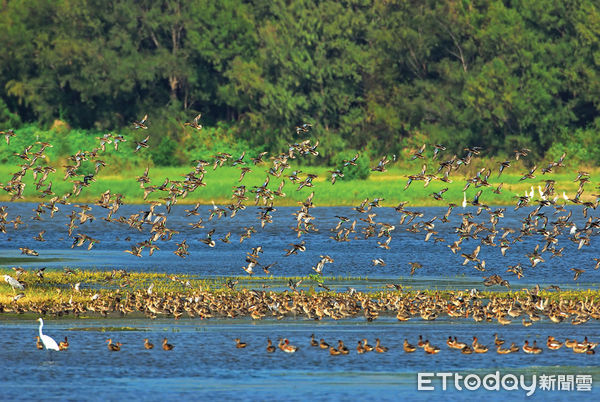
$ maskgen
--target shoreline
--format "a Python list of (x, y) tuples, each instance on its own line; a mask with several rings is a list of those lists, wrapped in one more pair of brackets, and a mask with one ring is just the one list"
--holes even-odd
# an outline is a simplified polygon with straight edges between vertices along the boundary
[[(237, 283), (228, 278), (224, 284), (205, 280), (189, 280), (185, 275), (171, 276), (157, 274), (115, 273), (107, 285), (107, 272), (89, 273), (85, 286), (102, 284), (104, 288), (79, 290), (80, 281), (75, 285), (65, 279), (80, 280), (81, 277), (56, 272), (66, 280), (39, 284), (30, 283), (20, 294), (3, 283), (0, 287), (0, 318), (35, 314), (39, 316), (62, 317), (108, 317), (185, 318), (231, 318), (316, 320), (329, 319), (333, 320), (359, 318), (370, 322), (380, 317), (395, 317), (400, 322), (412, 320), (432, 321), (438, 318), (445, 320), (473, 320), (477, 322), (497, 322), (503, 325), (511, 324), (528, 326), (540, 320), (579, 325), (591, 320), (600, 320), (600, 290), (565, 290), (532, 288), (515, 291), (441, 290), (408, 290), (397, 284), (386, 284), (387, 289), (362, 292), (351, 288), (343, 292), (319, 289), (316, 281), (308, 287), (282, 290), (235, 288)], [(142, 279), (155, 278), (150, 285)], [(83, 270), (76, 275), (86, 275)]]

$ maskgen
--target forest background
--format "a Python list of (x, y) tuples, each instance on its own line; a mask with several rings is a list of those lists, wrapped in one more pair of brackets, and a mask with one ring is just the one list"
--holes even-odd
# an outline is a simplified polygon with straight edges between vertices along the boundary
[[(529, 164), (567, 152), (570, 165), (597, 166), (600, 162), (600, 14), (595, 0), (512, 0), (471, 1), (441, 0), (385, 1), (381, 0), (217, 1), (0, 0), (0, 130), (15, 129), (25, 145), (32, 138), (49, 140), (56, 146), (48, 152), (50, 163), (97, 142), (96, 137), (112, 131), (138, 140), (150, 135), (148, 152), (127, 152), (111, 165), (115, 170), (139, 165), (178, 166), (222, 152), (256, 154), (265, 150), (272, 155), (285, 151), (289, 144), (309, 138), (318, 139), (320, 156), (304, 163), (330, 167), (360, 150), (363, 161), (396, 154), (401, 161), (424, 143), (445, 145), (449, 154), (461, 154), (466, 146), (482, 146), (483, 157), (498, 160), (514, 157), (514, 149), (530, 148)], [(0, 163), (18, 163), (14, 149), (0, 147)], [(149, 130), (134, 130), (132, 123), (147, 114)], [(202, 112), (200, 132), (183, 125)], [(298, 134), (294, 128), (304, 123), (313, 124), (309, 134)], [(133, 140), (124, 145), (133, 149)]]

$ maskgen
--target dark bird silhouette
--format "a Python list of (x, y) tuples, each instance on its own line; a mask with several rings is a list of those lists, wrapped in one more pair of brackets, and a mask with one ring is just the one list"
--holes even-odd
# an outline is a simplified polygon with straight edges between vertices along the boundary
[(203, 125), (199, 124), (199, 119), (201, 118), (201, 114), (198, 114), (193, 120), (192, 122), (188, 122), (184, 123), (184, 126), (189, 126), (197, 130), (201, 130)]
[(423, 152), (424, 152), (426, 148), (426, 144), (423, 144), (420, 148), (412, 153), (412, 156), (410, 160), (414, 160), (418, 158), (423, 159), (424, 159), (424, 157)]
[(437, 200), (443, 200), (442, 194), (449, 190), (447, 189), (449, 188), (444, 188), (437, 192), (432, 193), (433, 198)]
[(148, 128), (146, 124), (148, 116), (147, 114), (139, 121), (134, 121), (133, 124), (135, 129), (146, 129)]
[(148, 144), (147, 143), (149, 139), (149, 136), (148, 136), (144, 139), (142, 140), (138, 142), (139, 141), (134, 141), (134, 143), (136, 146), (134, 152), (138, 152), (141, 148), (148, 148)]
[(289, 256), (293, 254), (297, 254), (298, 251), (303, 252), (306, 250), (305, 243), (305, 241), (300, 242), (302, 243), (296, 244), (291, 244), (289, 245), (293, 247), (290, 249), (285, 249), (286, 253), (285, 256)]
[(527, 156), (531, 151), (530, 149), (526, 148), (522, 148), (522, 149), (514, 151), (515, 155), (515, 159), (518, 160), (522, 156)]
[(422, 268), (422, 264), (421, 264), (417, 262), (409, 262), (409, 264), (411, 267), (410, 275), (413, 276), (417, 269), (418, 269)]
[(355, 166), (357, 165), (356, 162), (357, 161), (359, 157), (359, 153), (357, 153), (352, 159), (348, 160), (343, 160), (342, 162), (344, 167), (351, 166)]
[(309, 132), (312, 127), (312, 124), (308, 123), (304, 123), (299, 126), (296, 126), (295, 130), (298, 135), (305, 134)]
[(4, 135), (8, 146), (9, 144), (10, 146), (10, 139), (15, 136), (15, 133), (13, 129), (10, 129), (6, 131), (0, 131), (0, 135)]
[(573, 268), (570, 269), (573, 271), (574, 271), (574, 276), (573, 280), (576, 281), (585, 270), (581, 269)]
[(445, 151), (446, 149), (446, 147), (442, 145), (438, 144), (435, 144), (434, 147), (434, 151), (433, 158), (431, 159), (436, 159), (440, 151)]

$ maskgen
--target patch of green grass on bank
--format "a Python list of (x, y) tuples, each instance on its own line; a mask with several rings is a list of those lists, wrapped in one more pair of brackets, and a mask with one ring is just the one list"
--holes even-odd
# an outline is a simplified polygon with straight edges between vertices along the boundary
[[(267, 187), (272, 191), (276, 190), (282, 181), (286, 181), (282, 191), (286, 197), (275, 197), (274, 205), (284, 206), (297, 205), (314, 192), (313, 202), (317, 206), (356, 206), (366, 199), (383, 199), (382, 206), (394, 206), (407, 200), (409, 206), (446, 206), (450, 203), (461, 204), (463, 200), (463, 190), (467, 177), (460, 170), (450, 175), (451, 183), (434, 180), (426, 188), (423, 181), (413, 181), (405, 191), (407, 176), (418, 173), (405, 167), (399, 168), (393, 167), (382, 173), (373, 171), (367, 180), (337, 180), (335, 184), (330, 183), (330, 168), (305, 166), (288, 168), (281, 177), (267, 175), (268, 165), (250, 166), (252, 170), (246, 174), (243, 180), (239, 181), (240, 167), (223, 166), (214, 170), (209, 165), (203, 181), (207, 185), (199, 187), (184, 198), (178, 197), (178, 204), (213, 203), (221, 205), (231, 203), (233, 188), (242, 185), (246, 186), (246, 205), (254, 205), (256, 201), (252, 190), (263, 184), (268, 176), (270, 181)], [(561, 196), (564, 191), (569, 198), (574, 197), (579, 183), (573, 181), (576, 175), (565, 170), (547, 175), (538, 174), (535, 179), (520, 180), (523, 174), (509, 168), (499, 179), (494, 171), (489, 179), (490, 186), (477, 188), (472, 184), (465, 192), (467, 201), (471, 202), (478, 191), (483, 190), (479, 203), (490, 205), (515, 205), (517, 196), (534, 191), (534, 201), (540, 199), (539, 188), (544, 188), (546, 179), (555, 180), (556, 195), (560, 202), (565, 202)], [(136, 179), (144, 173), (145, 167), (136, 167), (117, 172), (105, 173), (101, 170), (89, 187), (84, 187), (79, 196), (70, 198), (70, 202), (92, 203), (97, 201), (102, 193), (109, 189), (112, 194), (122, 194), (124, 203), (143, 203), (144, 191)], [(23, 181), (26, 185), (22, 201), (41, 202), (50, 200), (51, 196), (41, 197), (41, 193), (52, 181), (52, 191), (59, 197), (75, 190), (72, 181), (64, 181), (64, 172), (59, 168), (57, 172), (51, 175), (37, 191), (31, 173), (27, 173)], [(150, 182), (145, 186), (160, 186), (167, 178), (171, 181), (182, 181), (187, 173), (192, 172), (192, 167), (151, 167), (149, 171)], [(295, 170), (301, 170), (299, 177), (303, 180), (308, 173), (319, 175), (313, 182), (313, 187), (305, 187), (298, 190), (299, 185), (291, 182), (287, 177)], [(21, 168), (14, 165), (1, 165), (0, 170), (0, 182), (4, 184)], [(149, 194), (146, 202), (160, 200), (168, 196), (167, 192), (156, 191)], [(595, 200), (590, 189), (581, 196), (582, 201)], [(448, 187), (441, 200), (434, 199), (433, 193)], [(7, 192), (0, 192), (0, 202), (10, 201), (11, 196)], [(503, 182), (500, 194), (496, 194), (492, 191)], [(258, 199), (258, 205), (264, 205), (263, 199)]]
[[(154, 295), (180, 295), (191, 296), (200, 292), (236, 294), (247, 292), (243, 285), (264, 283), (269, 285), (286, 287), (289, 280), (297, 281), (303, 278), (303, 282), (299, 290), (313, 293), (316, 285), (315, 281), (307, 277), (250, 277), (244, 276), (236, 277), (240, 284), (232, 290), (226, 286), (227, 281), (232, 278), (201, 279), (190, 275), (169, 275), (162, 273), (131, 272), (125, 273), (118, 271), (89, 271), (76, 269), (74, 274), (68, 274), (62, 271), (54, 270), (45, 272), (43, 280), (36, 276), (34, 270), (30, 270), (19, 278), (25, 285), (25, 291), (13, 290), (4, 280), (0, 281), (0, 304), (11, 304), (16, 302), (12, 299), (20, 292), (24, 295), (15, 303), (88, 303), (94, 295), (112, 295), (119, 294), (124, 297), (135, 292), (146, 293), (149, 286), (153, 284), (152, 291)], [(457, 296), (462, 291), (440, 290), (414, 290), (407, 286), (400, 292), (388, 289), (382, 290), (380, 284), (367, 293), (373, 299), (385, 298), (391, 295), (401, 294), (407, 297), (412, 297), (418, 294), (436, 298), (447, 299)], [(600, 300), (600, 289), (566, 289), (558, 291), (541, 290), (539, 296), (550, 301), (565, 300), (580, 300), (595, 301)], [(525, 290), (511, 291), (490, 291), (479, 292), (478, 298), (489, 299), (494, 297), (513, 299), (517, 297), (523, 299), (529, 297)], [(344, 277), (324, 277), (324, 281), (348, 281), (369, 283), (368, 278)], [(0, 277), (6, 274), (17, 277), (12, 269), (1, 268)], [(76, 283), (80, 283), (80, 290), (75, 289)], [(327, 292), (323, 294), (335, 295), (335, 292)]]

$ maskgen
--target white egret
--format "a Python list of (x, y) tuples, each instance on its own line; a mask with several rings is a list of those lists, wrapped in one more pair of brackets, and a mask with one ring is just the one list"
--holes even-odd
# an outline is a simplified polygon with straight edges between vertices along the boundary
[(466, 192), (463, 192), (463, 197), (462, 208), (466, 208), (467, 205)]
[(543, 191), (542, 190), (540, 185), (538, 185), (538, 192), (541, 199), (545, 201), (546, 199), (547, 201), (547, 198)]
[(40, 323), (39, 330), (39, 336), (44, 346), (47, 350), (52, 350), (59, 351), (59, 347), (55, 340), (49, 336), (43, 334), (42, 331), (43, 324), (43, 320), (41, 317), (37, 319)]
[(24, 290), (24, 287), (19, 281), (12, 277), (8, 275), (4, 275), (4, 280), (11, 286), (13, 290), (17, 289), (22, 290)]

